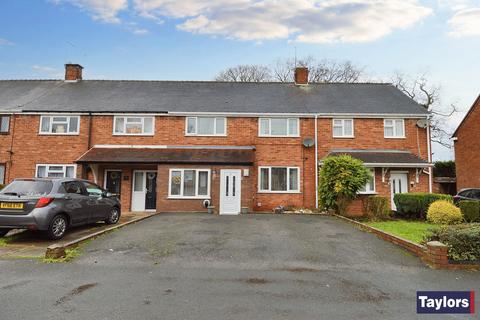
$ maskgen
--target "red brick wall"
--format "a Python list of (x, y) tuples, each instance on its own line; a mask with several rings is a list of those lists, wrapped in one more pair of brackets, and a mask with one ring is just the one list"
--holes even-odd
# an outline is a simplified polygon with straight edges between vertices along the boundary
[(480, 188), (480, 123), (480, 99), (477, 99), (476, 104), (472, 108), (467, 117), (457, 131), (457, 140), (454, 145), (455, 149), (456, 177), (457, 175), (457, 190), (465, 188)]
[[(255, 146), (256, 161), (245, 184), (249, 192), (243, 192), (244, 196), (249, 195), (250, 199), (242, 199), (242, 205), (257, 211), (270, 211), (278, 205), (315, 208), (315, 161), (314, 147), (306, 148), (302, 146), (303, 138), (314, 137), (314, 119), (300, 119), (300, 138), (274, 138), (258, 137), (258, 118), (227, 118), (227, 137), (195, 137), (185, 136), (185, 117), (174, 117), (156, 116), (155, 121), (155, 136), (113, 136), (113, 116), (94, 116), (92, 120), (92, 129), (91, 144), (181, 145), (220, 145)], [(13, 152), (11, 166), (7, 166), (7, 176), (11, 179), (18, 177), (32, 177), (35, 173), (35, 165), (40, 163), (53, 164), (71, 164), (86, 151), (88, 143), (89, 117), (81, 116), (80, 135), (38, 135), (40, 115), (16, 115), (12, 121), (10, 134), (0, 136), (0, 162), (9, 162), (10, 143), (13, 136)], [(419, 148), (421, 157), (427, 159), (426, 132), (422, 129), (418, 129), (415, 125), (416, 120), (405, 120), (407, 139), (383, 139), (383, 119), (355, 119), (355, 139), (332, 139), (332, 119), (318, 119), (319, 148), (319, 160), (334, 148), (348, 148), (363, 149), (372, 148), (409, 150), (418, 155)], [(300, 193), (286, 194), (258, 193), (258, 166), (295, 166), (300, 168)], [(104, 166), (99, 169), (99, 184), (103, 184), (103, 169), (121, 168), (124, 175), (130, 176), (128, 181), (122, 181), (122, 200), (123, 210), (129, 210), (131, 199), (131, 179), (132, 169), (144, 167), (122, 166)], [(165, 166), (159, 166), (159, 183), (169, 184), (162, 176)], [(198, 204), (188, 204), (181, 199), (183, 208), (196, 209)], [(163, 204), (160, 193), (158, 203), (172, 208), (177, 201), (169, 200), (170, 204)], [(217, 180), (212, 182), (212, 192), (215, 191)], [(388, 188), (378, 193), (386, 196)], [(422, 184), (422, 191), (427, 191), (429, 187)], [(81, 177), (81, 166), (78, 166), (78, 176)], [(417, 146), (417, 133), (419, 142)], [(162, 193), (164, 188), (159, 188)]]

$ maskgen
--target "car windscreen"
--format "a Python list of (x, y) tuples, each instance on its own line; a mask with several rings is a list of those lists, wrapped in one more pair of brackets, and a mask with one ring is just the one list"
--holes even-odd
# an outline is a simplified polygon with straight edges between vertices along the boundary
[(50, 181), (26, 180), (15, 180), (4, 188), (0, 193), (5, 195), (24, 196), (43, 196), (48, 195), (51, 191), (53, 187), (53, 183)]

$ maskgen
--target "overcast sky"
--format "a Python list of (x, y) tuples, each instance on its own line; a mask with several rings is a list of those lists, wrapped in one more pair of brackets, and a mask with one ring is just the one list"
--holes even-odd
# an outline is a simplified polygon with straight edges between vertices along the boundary
[[(389, 79), (396, 70), (410, 75), (427, 74), (431, 82), (441, 86), (442, 102), (446, 106), (453, 102), (463, 110), (449, 121), (449, 126), (454, 129), (480, 92), (480, 0), (437, 0), (427, 1), (405, 0), (78, 0), (1, 0), (0, 5), (0, 79), (37, 78), (63, 78), (63, 63), (70, 62), (83, 64), (86, 79), (138, 79), (211, 80), (221, 69), (238, 64), (273, 64), (277, 59), (294, 57), (295, 47), (299, 56), (313, 56), (319, 59), (349, 60), (364, 68), (372, 79)], [(434, 159), (449, 159), (454, 156), (451, 150), (434, 147)]]

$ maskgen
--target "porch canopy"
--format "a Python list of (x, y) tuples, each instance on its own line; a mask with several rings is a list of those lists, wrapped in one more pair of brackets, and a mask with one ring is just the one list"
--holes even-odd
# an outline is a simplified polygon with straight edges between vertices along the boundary
[(366, 150), (350, 149), (332, 149), (327, 155), (327, 157), (347, 154), (364, 162), (364, 165), (368, 167), (378, 167), (401, 168), (424, 168), (431, 167), (434, 165), (415, 155), (409, 151), (401, 150), (388, 150), (370, 149)]
[(255, 147), (194, 147), (187, 146), (167, 147), (157, 146), (147, 147), (125, 146), (97, 147), (95, 146), (82, 155), (76, 162), (82, 164), (105, 164), (109, 163), (124, 164), (199, 164), (232, 165), (253, 165)]

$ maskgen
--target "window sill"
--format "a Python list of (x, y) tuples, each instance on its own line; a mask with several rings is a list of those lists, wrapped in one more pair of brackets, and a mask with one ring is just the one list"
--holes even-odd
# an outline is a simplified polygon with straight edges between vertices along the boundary
[(333, 138), (338, 139), (353, 139), (356, 137), (352, 136), (333, 136)]
[(227, 135), (225, 134), (214, 134), (210, 135), (204, 134), (185, 134), (186, 137), (227, 137)]
[(264, 138), (300, 138), (300, 135), (260, 135), (257, 137)]
[(155, 135), (153, 134), (133, 134), (117, 133), (113, 133), (113, 136), (149, 136), (153, 137)]
[(170, 200), (211, 200), (211, 197), (209, 196), (197, 196), (193, 197), (175, 196), (168, 196), (167, 199)]
[(385, 139), (406, 139), (406, 136), (392, 137), (388, 137), (384, 136)]
[(303, 192), (297, 191), (260, 191), (260, 190), (256, 192), (262, 194), (300, 194)]
[(361, 195), (378, 195), (378, 192), (359, 192), (356, 194)]
[(79, 135), (78, 131), (77, 133), (39, 133), (39, 135), (45, 135), (62, 136), (66, 136)]

